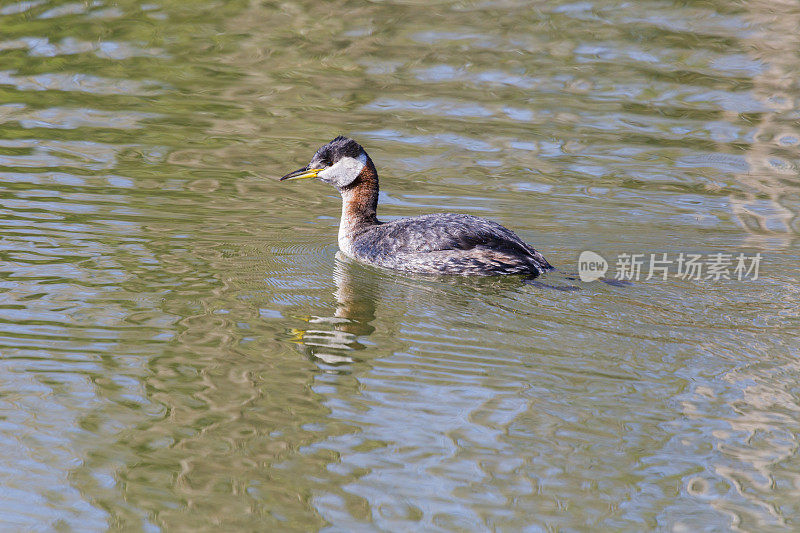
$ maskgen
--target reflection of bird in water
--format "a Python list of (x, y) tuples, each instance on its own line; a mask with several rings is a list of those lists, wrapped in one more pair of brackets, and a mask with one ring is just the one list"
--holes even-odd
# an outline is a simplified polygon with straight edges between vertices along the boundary
[(379, 221), (376, 216), (379, 189), (377, 172), (372, 161), (361, 146), (353, 140), (343, 137), (337, 137), (317, 151), (307, 166), (284, 176), (280, 180), (308, 178), (317, 178), (336, 187), (342, 196), (343, 204), (338, 240), (341, 251), (352, 258), (368, 264), (410, 272), (429, 274), (492, 275), (522, 274), (531, 277), (536, 276), (552, 268), (543, 256), (510, 230), (494, 222), (474, 216), (450, 213), (425, 215), (386, 222)]
[[(376, 302), (372, 283), (368, 280), (355, 281), (353, 278), (355, 265), (346, 261), (336, 261), (334, 270), (336, 309), (332, 317), (311, 317), (307, 319), (310, 326), (306, 329), (294, 329), (292, 341), (303, 345), (310, 356), (332, 365), (353, 362), (352, 351), (361, 350), (365, 347), (359, 342), (358, 337), (370, 335), (376, 329), (369, 324), (375, 317)], [(320, 329), (327, 325), (331, 329)]]

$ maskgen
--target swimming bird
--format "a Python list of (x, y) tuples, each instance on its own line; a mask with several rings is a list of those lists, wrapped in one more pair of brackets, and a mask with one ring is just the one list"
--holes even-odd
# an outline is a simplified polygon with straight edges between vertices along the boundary
[(308, 165), (284, 176), (280, 180), (316, 178), (335, 187), (342, 196), (342, 211), (338, 236), (339, 249), (346, 255), (363, 263), (412, 273), (472, 275), (482, 276), (519, 274), (534, 277), (553, 268), (539, 252), (519, 238), (514, 232), (493, 221), (466, 214), (442, 213), (424, 215), (384, 222), (379, 221), (376, 214), (379, 195), (378, 173), (373, 162), (362, 146), (350, 138), (339, 136), (317, 150)]

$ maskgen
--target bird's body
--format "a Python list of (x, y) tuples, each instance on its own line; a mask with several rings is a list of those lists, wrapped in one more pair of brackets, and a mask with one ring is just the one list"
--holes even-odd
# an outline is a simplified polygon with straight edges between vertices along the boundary
[(281, 179), (316, 177), (337, 187), (342, 196), (343, 205), (338, 238), (340, 251), (360, 262), (402, 271), (425, 274), (449, 274), (486, 276), (519, 274), (529, 276), (536, 276), (552, 268), (543, 256), (510, 230), (495, 222), (470, 215), (447, 213), (430, 214), (384, 222), (379, 221), (376, 216), (378, 197), (378, 176), (373, 163), (361, 146), (351, 139), (338, 137), (318, 150), (308, 166), (285, 176)]
[(401, 219), (358, 228), (344, 234), (339, 241), (340, 249), (347, 255), (362, 262), (409, 272), (433, 274), (489, 275), (540, 273), (549, 266), (543, 256), (516, 236), (513, 232), (494, 222), (470, 215), (447, 213), (439, 213)]

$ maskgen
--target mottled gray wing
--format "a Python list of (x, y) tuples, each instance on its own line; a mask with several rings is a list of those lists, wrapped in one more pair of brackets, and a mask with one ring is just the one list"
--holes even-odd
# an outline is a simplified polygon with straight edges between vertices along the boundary
[(371, 230), (369, 239), (374, 242), (369, 243), (374, 253), (390, 255), (398, 253), (420, 253), (449, 250), (470, 250), (477, 247), (484, 247), (514, 255), (523, 255), (534, 256), (538, 253), (511, 231), (497, 223), (471, 215), (451, 214), (431, 214), (417, 217), (396, 220), (382, 225)]

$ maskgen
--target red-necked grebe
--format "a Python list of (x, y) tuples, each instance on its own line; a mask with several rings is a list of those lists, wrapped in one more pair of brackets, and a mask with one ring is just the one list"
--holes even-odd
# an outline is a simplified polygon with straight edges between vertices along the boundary
[(379, 189), (377, 172), (372, 161), (363, 148), (352, 139), (340, 136), (318, 149), (307, 166), (283, 176), (281, 180), (316, 178), (337, 188), (343, 201), (338, 237), (339, 248), (346, 255), (364, 263), (413, 273), (436, 274), (478, 275), (483, 276), (520, 274), (534, 277), (553, 268), (540, 253), (510, 230), (497, 223), (470, 215), (447, 213), (431, 214), (385, 222), (379, 221), (376, 216)]

